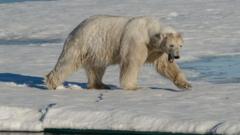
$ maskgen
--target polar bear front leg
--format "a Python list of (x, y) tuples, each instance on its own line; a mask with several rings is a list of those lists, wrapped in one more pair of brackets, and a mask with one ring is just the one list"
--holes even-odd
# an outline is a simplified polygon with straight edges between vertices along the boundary
[(128, 63), (126, 62), (121, 64), (120, 80), (120, 84), (123, 89), (128, 90), (134, 90), (138, 89), (137, 82), (138, 75), (139, 69), (140, 68), (138, 64), (134, 63)]
[(178, 88), (188, 90), (192, 88), (191, 84), (188, 82), (183, 72), (179, 72), (176, 76), (174, 82), (173, 80), (174, 83)]
[(187, 80), (184, 74), (180, 69), (176, 62), (174, 60), (172, 63), (168, 61), (168, 57), (167, 54), (164, 54), (161, 56), (156, 60), (154, 62), (155, 67), (158, 73), (159, 73), (165, 77), (171, 80), (178, 88), (182, 89), (186, 89), (186, 90), (191, 88), (192, 87), (190, 83)]
[(137, 82), (138, 74), (140, 69), (145, 62), (147, 58), (147, 49), (145, 45), (143, 44), (139, 44), (139, 45), (134, 47), (134, 48), (129, 49), (129, 53), (128, 51), (127, 55), (123, 56), (122, 60), (120, 64), (121, 71), (120, 72), (120, 84), (123, 89), (128, 90), (134, 90), (138, 89)]

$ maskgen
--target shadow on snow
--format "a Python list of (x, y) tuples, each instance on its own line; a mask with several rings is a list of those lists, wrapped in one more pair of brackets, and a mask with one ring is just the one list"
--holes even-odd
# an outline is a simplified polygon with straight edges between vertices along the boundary
[[(45, 84), (44, 83), (44, 78), (42, 77), (34, 76), (24, 75), (12, 73), (0, 73), (0, 82), (7, 83), (13, 83), (17, 85), (26, 85), (28, 87), (35, 88), (43, 90), (47, 90), (47, 88)], [(79, 86), (83, 89), (87, 89), (87, 83), (83, 83), (71, 82), (65, 81), (64, 84), (65, 87), (69, 87), (71, 85), (75, 85)], [(150, 87), (150, 89), (163, 90), (174, 92), (181, 92), (178, 90), (167, 88), (166, 88)], [(120, 90), (120, 88), (114, 85), (111, 85), (107, 84), (110, 86), (111, 90)]]
[[(12, 73), (0, 73), (0, 82), (11, 83), (15, 83), (17, 85), (26, 85), (28, 87), (35, 88), (39, 89), (46, 90), (47, 88), (44, 83), (44, 79), (43, 77), (31, 76), (18, 74)], [(88, 88), (86, 83), (67, 82), (66, 83), (65, 81), (64, 86), (69, 86), (69, 84), (73, 85), (77, 85), (84, 89)]]

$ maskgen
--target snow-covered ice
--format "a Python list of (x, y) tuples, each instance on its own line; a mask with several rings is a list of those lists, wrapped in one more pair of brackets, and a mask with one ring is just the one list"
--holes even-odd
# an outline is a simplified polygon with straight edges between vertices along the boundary
[[(240, 17), (239, 7), (240, 1), (236, 0), (194, 0), (190, 1), (182, 0), (147, 0), (130, 1), (104, 0), (100, 1), (96, 0), (50, 0), (16, 0), (0, 1), (0, 102), (0, 131), (42, 131), (47, 128), (97, 129), (144, 131), (175, 132), (184, 133), (199, 133), (240, 134), (240, 94), (239, 90), (240, 84), (239, 70), (240, 66), (240, 29), (239, 25)], [(111, 85), (112, 90), (86, 90), (86, 76), (82, 69), (69, 78), (62, 87), (55, 91), (47, 91), (42, 79), (53, 67), (61, 51), (64, 40), (70, 31), (85, 18), (96, 14), (129, 15), (129, 16), (146, 15), (155, 16), (167, 24), (172, 25), (184, 34), (185, 44), (182, 53), (182, 59), (178, 61), (192, 82), (194, 88), (190, 91), (180, 91), (173, 84), (156, 73), (152, 65), (145, 65), (142, 69), (138, 84), (143, 88), (137, 91), (124, 91), (119, 88), (118, 78), (119, 68), (115, 66), (109, 67), (103, 81)]]

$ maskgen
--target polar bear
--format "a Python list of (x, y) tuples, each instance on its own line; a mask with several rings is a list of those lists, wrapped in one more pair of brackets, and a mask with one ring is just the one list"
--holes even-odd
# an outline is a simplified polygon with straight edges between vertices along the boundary
[(88, 18), (82, 22), (71, 32), (66, 40), (61, 54), (54, 68), (46, 77), (45, 83), (49, 89), (55, 89), (72, 73), (81, 67), (85, 69), (88, 79), (88, 89), (111, 89), (107, 85), (102, 82), (103, 75), (107, 67), (114, 64), (120, 64), (120, 87), (127, 90), (135, 90), (138, 88), (137, 81), (139, 70), (144, 63), (150, 63), (154, 64), (158, 73), (172, 81), (176, 86), (182, 89), (188, 89), (192, 87), (188, 82), (184, 74), (180, 69), (174, 60), (180, 58), (179, 51), (183, 44), (182, 36), (171, 27), (163, 25), (155, 18), (146, 16), (134, 17), (115, 16), (103, 15), (96, 15)]

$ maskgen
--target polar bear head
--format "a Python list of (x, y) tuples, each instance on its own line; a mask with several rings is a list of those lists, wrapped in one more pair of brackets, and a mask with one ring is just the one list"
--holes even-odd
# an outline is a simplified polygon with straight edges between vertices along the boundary
[(161, 46), (162, 50), (166, 53), (168, 54), (168, 58), (169, 62), (173, 62), (174, 59), (179, 59), (180, 57), (180, 49), (182, 48), (183, 44), (183, 40), (181, 34), (177, 33), (169, 33), (164, 36), (165, 37), (165, 41), (161, 42), (163, 43)]
[(154, 35), (151, 39), (151, 43), (150, 41), (151, 46), (152, 46), (160, 51), (168, 54), (168, 59), (171, 64), (174, 60), (175, 59), (179, 59), (180, 57), (180, 49), (182, 48), (183, 44), (183, 39), (180, 33), (174, 32), (170, 33), (158, 33)]

